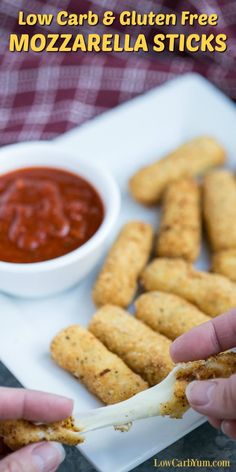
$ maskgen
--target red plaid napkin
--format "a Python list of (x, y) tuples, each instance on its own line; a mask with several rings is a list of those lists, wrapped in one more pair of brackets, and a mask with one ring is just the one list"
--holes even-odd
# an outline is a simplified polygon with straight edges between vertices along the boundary
[[(220, 19), (218, 27), (214, 27), (214, 33), (223, 32), (228, 35), (228, 49), (226, 53), (170, 54), (145, 53), (147, 54), (107, 53), (8, 53), (9, 34), (13, 32), (24, 32), (23, 27), (19, 30), (17, 25), (18, 9), (23, 10), (27, 13), (52, 13), (56, 15), (60, 9), (78, 13), (92, 10), (100, 15), (107, 9), (119, 14), (123, 10), (136, 10), (141, 13), (150, 11), (159, 12), (166, 12), (186, 10), (186, 2), (175, 0), (156, 1), (152, 0), (95, 0), (50, 0), (46, 2), (39, 0), (1, 0), (0, 5), (1, 38), (0, 47), (0, 144), (37, 139), (49, 139), (74, 127), (81, 124), (94, 116), (176, 76), (191, 71), (196, 71), (205, 76), (229, 95), (232, 99), (236, 99), (236, 0), (189, 0), (188, 7), (192, 12), (217, 12)], [(140, 32), (144, 32), (144, 27), (120, 27), (119, 33), (131, 33), (136, 36)], [(152, 36), (161, 30), (153, 27), (147, 27), (145, 32), (151, 42)], [(99, 25), (89, 31), (103, 33), (106, 27)], [(76, 28), (72, 32), (88, 33), (88, 27), (80, 27), (78, 32)], [(109, 28), (109, 33), (116, 33), (118, 29), (117, 25)], [(50, 32), (59, 30), (58, 25), (51, 25)], [(31, 32), (43, 32), (38, 28), (31, 27)], [(169, 32), (167, 27), (162, 27), (163, 33)], [(47, 32), (44, 26), (43, 33)], [(184, 33), (188, 32), (185, 26)]]

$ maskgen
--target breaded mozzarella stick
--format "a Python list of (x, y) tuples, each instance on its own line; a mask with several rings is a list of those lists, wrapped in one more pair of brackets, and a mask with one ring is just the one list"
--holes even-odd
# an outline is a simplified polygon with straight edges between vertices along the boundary
[(16, 450), (29, 444), (44, 441), (56, 441), (71, 446), (75, 446), (84, 441), (84, 438), (80, 435), (80, 430), (76, 425), (73, 417), (70, 417), (65, 420), (47, 424), (35, 424), (23, 419), (15, 420), (0, 420), (0, 436), (8, 447), (12, 450)]
[(54, 338), (51, 344), (51, 353), (53, 358), (59, 366), (68, 371), (80, 380), (90, 391), (107, 404), (112, 404), (126, 399), (147, 388), (147, 384), (141, 377), (130, 370), (119, 357), (107, 350), (104, 345), (87, 330), (78, 325), (73, 325), (62, 331)]
[(233, 352), (225, 352), (209, 358), (205, 360), (201, 360), (178, 364), (176, 368), (175, 376), (176, 380), (173, 386), (173, 397), (168, 401), (162, 403), (160, 409), (160, 413), (163, 417), (167, 415), (173, 418), (181, 418), (185, 411), (189, 409), (189, 405), (188, 400), (185, 394), (186, 388), (188, 384), (195, 380), (206, 380), (218, 378), (227, 378), (236, 373), (236, 354)]
[(169, 184), (164, 193), (163, 204), (163, 208), (160, 226), (160, 231), (157, 239), (156, 250), (156, 254), (161, 257), (179, 258), (183, 258), (191, 262), (196, 260), (200, 251), (201, 227), (200, 189), (195, 181), (190, 178), (182, 178)]
[(203, 174), (210, 168), (225, 162), (226, 156), (224, 148), (213, 138), (206, 136), (201, 136), (186, 143), (162, 159), (138, 171), (130, 180), (130, 189), (131, 193), (135, 199), (144, 204), (153, 204), (159, 200), (166, 186), (172, 181), (185, 176), (195, 176)]
[(133, 221), (125, 225), (118, 236), (109, 253), (95, 283), (93, 290), (93, 298), (96, 305), (101, 306), (108, 303), (115, 304), (122, 307), (127, 307), (131, 302), (135, 294), (137, 287), (137, 281), (140, 274), (148, 260), (152, 248), (153, 236), (153, 230), (150, 224), (137, 221)]
[(213, 254), (212, 263), (212, 268), (213, 272), (223, 275), (227, 277), (234, 282), (236, 282), (236, 249), (228, 249), (230, 250), (225, 250), (217, 252)]
[(209, 240), (212, 247), (213, 251), (218, 251), (226, 249), (236, 248), (236, 183), (234, 175), (229, 170), (220, 170), (209, 173), (205, 178), (203, 188), (203, 201), (204, 217)]
[(212, 317), (219, 315), (236, 306), (236, 285), (228, 279), (226, 277), (197, 270), (190, 264), (180, 259), (169, 259), (162, 258), (153, 260), (145, 269), (141, 277), (141, 281), (146, 291), (153, 291), (158, 290), (175, 294), (198, 306), (200, 310)]
[(128, 366), (134, 371), (143, 377), (151, 386), (156, 384), (166, 377), (173, 365), (169, 354), (170, 340), (163, 336), (154, 332), (127, 312), (117, 306), (107, 305), (96, 312), (89, 325), (89, 329), (100, 341), (104, 343), (109, 350), (119, 355)]
[(157, 292), (151, 292), (141, 295), (135, 302), (136, 311), (135, 316), (153, 329), (153, 330), (158, 332), (173, 340), (188, 331), (192, 328), (201, 324), (209, 320), (210, 318), (202, 312), (195, 306), (191, 304), (184, 299), (176, 295), (155, 291)]

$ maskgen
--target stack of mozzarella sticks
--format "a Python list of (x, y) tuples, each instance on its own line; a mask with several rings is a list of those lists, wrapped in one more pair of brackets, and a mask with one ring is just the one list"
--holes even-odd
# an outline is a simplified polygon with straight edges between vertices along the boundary
[[(116, 403), (162, 381), (174, 367), (168, 351), (172, 340), (196, 326), (236, 306), (236, 260), (236, 182), (233, 174), (223, 169), (211, 170), (225, 163), (226, 157), (225, 149), (212, 137), (200, 137), (185, 144), (169, 155), (153, 164), (138, 171), (131, 179), (129, 185), (132, 196), (143, 205), (156, 205), (161, 202), (162, 212), (158, 235), (154, 236), (153, 228), (149, 224), (138, 221), (131, 221), (123, 227), (108, 254), (93, 288), (93, 298), (98, 310), (91, 319), (88, 330), (76, 325), (65, 329), (56, 336), (51, 345), (52, 357), (60, 366), (70, 372), (83, 382), (89, 390), (107, 404)], [(223, 275), (195, 270), (193, 265), (200, 253), (202, 234), (202, 222), (204, 220), (213, 254), (213, 270)], [(135, 316), (126, 311), (134, 300)], [(206, 173), (202, 183), (194, 179)], [(140, 289), (145, 292), (134, 299)]]
[[(107, 405), (121, 402), (159, 383), (166, 378), (174, 366), (169, 354), (170, 343), (183, 333), (236, 306), (236, 183), (234, 175), (226, 169), (211, 169), (225, 163), (226, 152), (214, 138), (200, 137), (185, 144), (161, 160), (138, 171), (130, 180), (130, 192), (137, 201), (144, 205), (156, 205), (161, 201), (162, 211), (158, 234), (154, 236), (153, 228), (149, 224), (138, 221), (131, 221), (123, 227), (108, 254), (93, 288), (93, 299), (98, 308), (86, 330), (77, 324), (63, 330), (52, 340), (51, 353), (56, 363), (76, 377), (95, 395)], [(219, 355), (211, 359), (181, 365), (184, 373), (184, 378), (176, 382), (174, 396), (163, 404), (160, 414), (181, 417), (188, 404), (185, 394), (186, 385), (196, 375), (199, 380), (219, 376), (226, 377), (236, 372), (236, 353)], [(43, 429), (23, 421), (18, 423), (0, 422), (0, 434), (12, 448), (40, 439), (64, 441), (68, 444), (75, 444), (82, 440), (74, 422), (70, 419)], [(206, 230), (212, 254), (212, 272), (197, 271), (193, 265), (200, 253), (203, 223)], [(134, 317), (128, 310), (133, 301), (135, 308)], [(190, 378), (185, 377), (189, 369)], [(200, 368), (201, 374), (196, 374)]]

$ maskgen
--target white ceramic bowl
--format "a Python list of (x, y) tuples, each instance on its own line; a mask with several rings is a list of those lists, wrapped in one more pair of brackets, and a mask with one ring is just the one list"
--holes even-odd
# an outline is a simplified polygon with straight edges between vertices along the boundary
[(59, 144), (40, 142), (31, 142), (7, 146), (0, 150), (0, 175), (22, 168), (31, 167), (53, 167), (69, 171), (83, 177), (95, 187), (102, 199), (105, 210), (104, 219), (100, 227), (90, 240), (77, 249), (63, 256), (48, 261), (26, 264), (10, 263), (0, 261), (0, 290), (13, 295), (32, 298), (52, 295), (60, 292), (74, 285), (86, 276), (94, 267), (103, 253), (103, 246), (109, 236), (118, 216), (120, 205), (120, 194), (116, 183), (111, 175), (104, 169), (94, 164), (88, 164), (79, 157), (79, 153), (61, 149)]

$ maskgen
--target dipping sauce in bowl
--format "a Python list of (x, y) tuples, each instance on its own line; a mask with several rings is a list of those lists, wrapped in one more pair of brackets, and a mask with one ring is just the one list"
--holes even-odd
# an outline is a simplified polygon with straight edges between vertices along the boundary
[(104, 208), (102, 200), (93, 186), (83, 178), (76, 174), (54, 168), (42, 167), (34, 167), (21, 169), (0, 176), (0, 261), (15, 263), (30, 263), (47, 261), (66, 254), (80, 247), (94, 235), (103, 222), (104, 216)]

